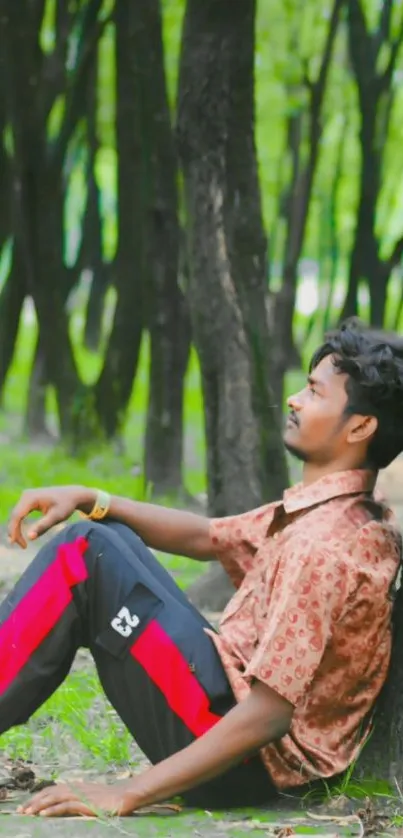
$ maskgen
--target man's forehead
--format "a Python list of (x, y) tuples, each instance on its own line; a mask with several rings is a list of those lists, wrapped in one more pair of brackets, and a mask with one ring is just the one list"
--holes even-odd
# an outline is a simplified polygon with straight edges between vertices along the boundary
[(347, 376), (345, 374), (338, 371), (333, 362), (334, 356), (328, 355), (320, 361), (318, 365), (311, 371), (311, 378), (319, 384), (321, 384), (328, 389), (330, 388), (334, 389), (345, 390), (345, 380)]

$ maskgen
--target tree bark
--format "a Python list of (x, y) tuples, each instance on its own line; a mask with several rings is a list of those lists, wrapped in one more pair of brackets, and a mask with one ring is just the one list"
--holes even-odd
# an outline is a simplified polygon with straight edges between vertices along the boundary
[[(398, 241), (389, 259), (381, 259), (381, 248), (376, 229), (376, 212), (382, 181), (383, 157), (394, 94), (393, 75), (403, 36), (403, 15), (396, 35), (392, 35), (392, 1), (382, 4), (376, 29), (370, 28), (366, 21), (365, 13), (360, 0), (348, 0), (348, 36), (350, 58), (357, 85), (361, 120), (360, 131), (361, 169), (358, 208), (354, 241), (350, 261), (348, 294), (342, 317), (357, 313), (357, 295), (359, 283), (363, 279), (368, 285), (370, 296), (370, 320), (373, 325), (382, 326), (384, 321), (389, 277), (401, 258), (403, 247), (403, 241)], [(381, 72), (379, 57), (382, 49), (388, 60)]]
[(142, 23), (138, 5), (130, 0), (119, 0), (115, 8), (116, 36), (116, 90), (117, 112), (116, 118), (118, 175), (118, 243), (115, 264), (115, 285), (117, 293), (117, 302), (104, 365), (95, 389), (96, 403), (106, 437), (111, 438), (117, 435), (122, 425), (130, 398), (137, 367), (145, 319), (145, 297), (147, 281), (147, 188), (147, 151), (144, 130), (144, 111), (145, 105), (142, 81), (143, 68), (141, 58), (135, 47), (141, 37)]
[(178, 129), (179, 147), (184, 171), (190, 260), (189, 298), (194, 339), (200, 359), (205, 412), (209, 512), (216, 515), (241, 512), (280, 495), (287, 484), (287, 472), (280, 430), (280, 409), (274, 405), (270, 382), (270, 344), (265, 305), (267, 273), (266, 262), (266, 243), (262, 222), (254, 137), (253, 69), (255, 0), (235, 4), (229, 0), (188, 0), (183, 35), (180, 75)]
[(45, 354), (39, 336), (36, 343), (29, 381), (27, 397), (27, 403), (24, 426), (26, 434), (30, 438), (50, 436), (47, 426), (46, 419), (46, 398), (48, 383)]
[[(3, 0), (1, 22), (8, 115), (13, 135), (14, 154), (13, 161), (14, 198), (13, 217), (15, 240), (23, 258), (27, 289), (33, 296), (37, 312), (48, 380), (55, 386), (61, 432), (66, 436), (77, 437), (92, 431), (93, 415), (86, 389), (79, 379), (69, 335), (66, 313), (64, 309), (66, 274), (63, 259), (63, 186), (62, 169), (68, 144), (82, 109), (83, 66), (86, 72), (91, 59), (92, 37), (98, 35), (97, 20), (101, 0), (90, 0), (84, 9), (75, 80), (66, 85), (66, 46), (69, 29), (57, 28), (57, 42), (54, 53), (47, 58), (40, 49), (39, 38), (44, 6), (37, 0), (22, 11), (20, 2)], [(48, 141), (47, 118), (56, 97), (66, 95), (64, 118), (57, 140)]]
[(8, 372), (13, 359), (22, 309), (26, 293), (23, 270), (16, 246), (14, 248), (10, 273), (0, 294), (0, 402), (1, 402)]
[(357, 778), (372, 778), (389, 782), (394, 792), (403, 788), (403, 671), (401, 655), (403, 639), (403, 590), (401, 586), (397, 593), (393, 613), (393, 621), (394, 625), (392, 654), (388, 677), (377, 704), (373, 721), (373, 727), (370, 737), (360, 755), (354, 773)]
[(83, 240), (80, 248), (79, 263), (76, 270), (80, 276), (83, 270), (88, 270), (91, 274), (91, 284), (85, 314), (84, 343), (90, 351), (99, 352), (102, 338), (102, 321), (106, 296), (110, 283), (112, 266), (105, 264), (102, 251), (102, 224), (100, 208), (100, 191), (95, 176), (94, 170), (95, 158), (91, 164), (86, 211), (83, 227)]
[(144, 473), (146, 485), (151, 485), (155, 495), (182, 491), (183, 431), (183, 389), (190, 348), (190, 322), (186, 304), (178, 284), (180, 239), (179, 234), (177, 180), (177, 159), (168, 101), (164, 65), (160, 4), (159, 0), (144, 0), (138, 5), (143, 27), (135, 30), (140, 40), (132, 46), (142, 58), (142, 99), (144, 103), (144, 130), (148, 155), (148, 213), (148, 249), (147, 320), (150, 338), (149, 396), (145, 440)]
[[(298, 274), (298, 264), (301, 256), (318, 158), (322, 133), (322, 110), (328, 74), (339, 24), (340, 15), (344, 0), (334, 0), (317, 78), (313, 80), (306, 78), (305, 83), (309, 96), (309, 106), (306, 114), (292, 114), (289, 120), (288, 131), (288, 148), (292, 165), (292, 177), (287, 197), (287, 222), (282, 284), (275, 301), (274, 312), (274, 340), (275, 352), (273, 357), (275, 372), (275, 391), (278, 402), (283, 403), (284, 377), (288, 367), (289, 360), (293, 353), (293, 320), (296, 298)], [(305, 122), (307, 124), (308, 154), (305, 162), (303, 158), (302, 147)]]
[(99, 352), (102, 338), (102, 320), (106, 295), (110, 282), (111, 266), (104, 263), (103, 250), (101, 204), (101, 195), (96, 176), (96, 162), (99, 145), (97, 133), (97, 80), (98, 60), (93, 65), (88, 81), (87, 104), (87, 130), (89, 153), (88, 171), (89, 169), (87, 202), (77, 269), (77, 273), (81, 274), (84, 269), (88, 269), (92, 276), (85, 317), (84, 343), (87, 348), (94, 352)]

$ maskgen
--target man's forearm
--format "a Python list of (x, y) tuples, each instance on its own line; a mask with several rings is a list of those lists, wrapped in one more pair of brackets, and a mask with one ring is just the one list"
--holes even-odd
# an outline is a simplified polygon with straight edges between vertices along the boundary
[(128, 783), (127, 789), (128, 801), (132, 793), (133, 809), (152, 804), (169, 798), (204, 783), (225, 772), (245, 758), (257, 752), (262, 746), (283, 736), (288, 729), (292, 713), (291, 705), (281, 718), (281, 710), (267, 716), (262, 705), (259, 707), (259, 696), (252, 697), (239, 704), (208, 732), (184, 749), (158, 764), (134, 779), (132, 792)]
[[(117, 496), (112, 496), (109, 515), (125, 524), (135, 531), (149, 547), (169, 553), (178, 554), (201, 560), (213, 559), (213, 547), (210, 537), (210, 522), (208, 518), (185, 511), (175, 510), (152, 504), (135, 501)], [(96, 494), (93, 489), (83, 488), (83, 493), (79, 506), (80, 510), (88, 513), (94, 504)]]

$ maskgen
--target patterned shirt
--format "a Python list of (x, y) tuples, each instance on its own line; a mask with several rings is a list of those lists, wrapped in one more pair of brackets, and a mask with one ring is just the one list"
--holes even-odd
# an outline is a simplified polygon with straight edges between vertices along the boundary
[(240, 515), (211, 520), (211, 535), (216, 554), (238, 589), (223, 613), (218, 634), (211, 633), (237, 699), (245, 699), (255, 678), (267, 685), (291, 703), (295, 707), (289, 733), (262, 749), (263, 762), (277, 788), (292, 787), (340, 773), (355, 759), (367, 733), (371, 711), (386, 677), (391, 651), (391, 616), (393, 585), (401, 558), (401, 538), (392, 513), (373, 493), (375, 478), (372, 472), (357, 470), (334, 473), (306, 487), (300, 483), (285, 492), (282, 501)]

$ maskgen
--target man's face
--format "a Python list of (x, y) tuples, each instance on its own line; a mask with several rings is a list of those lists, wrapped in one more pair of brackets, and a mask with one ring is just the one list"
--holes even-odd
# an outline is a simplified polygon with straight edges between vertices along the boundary
[(330, 463), (344, 454), (348, 446), (347, 438), (349, 430), (349, 420), (343, 413), (347, 404), (346, 381), (347, 375), (338, 373), (333, 365), (331, 356), (327, 356), (317, 365), (308, 378), (306, 386), (303, 390), (288, 399), (289, 414), (284, 433), (284, 442), (287, 449), (301, 460), (319, 464)]

